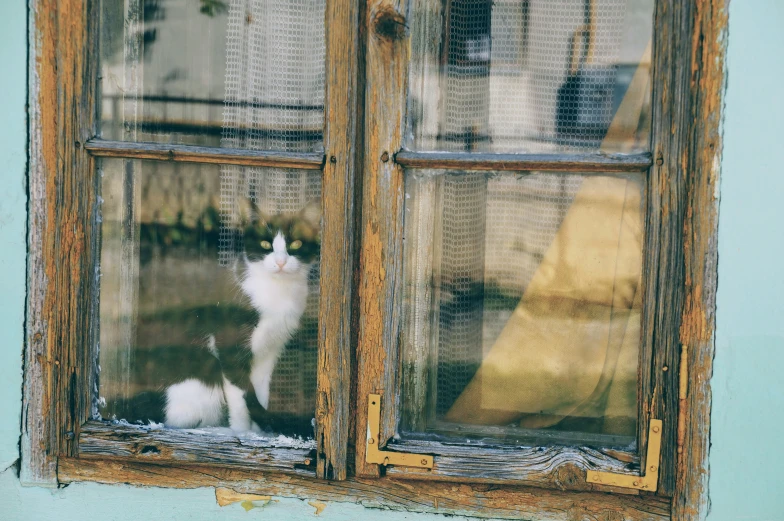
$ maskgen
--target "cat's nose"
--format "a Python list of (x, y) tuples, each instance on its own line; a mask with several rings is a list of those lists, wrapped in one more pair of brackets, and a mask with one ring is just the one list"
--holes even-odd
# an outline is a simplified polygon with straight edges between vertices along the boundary
[(276, 263), (281, 269), (286, 263), (287, 259), (276, 259)]

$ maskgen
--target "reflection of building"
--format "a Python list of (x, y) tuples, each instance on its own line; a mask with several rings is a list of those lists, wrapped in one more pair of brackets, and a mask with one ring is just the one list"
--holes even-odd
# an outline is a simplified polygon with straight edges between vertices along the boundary
[[(105, 31), (117, 34), (110, 41), (119, 40), (112, 45), (105, 43), (102, 54), (103, 133), (105, 138), (121, 139), (124, 132), (137, 131), (141, 140), (171, 142), (218, 146), (226, 124), (224, 105), (229, 102), (248, 117), (236, 123), (238, 131), (254, 129), (249, 139), (276, 149), (280, 143), (306, 142), (303, 149), (314, 150), (320, 148), (323, 116), (324, 36), (324, 0), (289, 0), (284, 2), (237, 0), (225, 0), (226, 10), (203, 11), (194, 0), (129, 0), (126, 12), (103, 1)], [(233, 55), (236, 68), (226, 68)]]
[[(648, 95), (647, 65), (640, 67), (642, 80), (630, 86), (650, 40), (650, 31), (639, 31), (638, 16), (652, 17), (652, 0), (532, 0), (526, 1), (452, 0), (442, 3), (430, 2), (412, 17), (412, 60), (409, 103), (409, 149), (478, 152), (575, 152), (618, 151), (647, 147), (647, 134), (637, 135), (637, 127), (644, 116)], [(430, 215), (422, 208), (437, 207), (434, 218), (406, 236), (416, 244), (435, 243), (431, 260), (412, 252), (408, 262), (433, 265), (419, 271), (409, 290), (415, 292), (433, 281), (433, 304), (438, 327), (431, 337), (416, 330), (409, 337), (413, 349), (421, 349), (422, 337), (432, 344), (437, 370), (435, 414), (443, 414), (460, 394), (495, 341), (550, 247), (584, 177), (580, 175), (529, 173), (519, 176), (449, 171), (411, 183), (410, 213), (417, 216)], [(420, 317), (432, 297), (423, 293), (408, 316)], [(638, 100), (619, 109), (623, 98)], [(607, 135), (611, 122), (615, 125), (612, 136)]]
[[(324, 84), (324, 0), (259, 1), (255, 0), (224, 0), (225, 9), (203, 10), (195, 0), (127, 0), (125, 13), (112, 2), (104, 2), (105, 31), (115, 31), (117, 45), (105, 45), (102, 54), (103, 138), (288, 151), (320, 151), (322, 147)], [(141, 164), (128, 161), (124, 168), (110, 171), (112, 180), (106, 183), (106, 211), (115, 210), (122, 227), (104, 222), (104, 229), (131, 230), (111, 237), (117, 247), (104, 247), (105, 252), (126, 252), (121, 260), (105, 257), (103, 282), (108, 291), (114, 281), (127, 305), (108, 298), (102, 300), (103, 317), (129, 315), (102, 329), (102, 382), (130, 393), (144, 388), (144, 382), (131, 376), (134, 357), (156, 359), (149, 352), (163, 352), (168, 335), (151, 335), (151, 320), (135, 322), (129, 316), (142, 309), (149, 316), (165, 315), (180, 316), (189, 309), (213, 301), (221, 288), (202, 289), (218, 278), (218, 252), (186, 244), (143, 260), (143, 268), (122, 272), (122, 266), (140, 265), (138, 228), (177, 222), (189, 227), (206, 210), (220, 205), (224, 222), (231, 220), (237, 197), (252, 196), (266, 212), (296, 211), (321, 195), (321, 172), (311, 171), (147, 162)], [(273, 377), (270, 412), (301, 417), (309, 424), (315, 404), (317, 330), (318, 266), (311, 273), (309, 302), (299, 330), (280, 360)], [(232, 234), (223, 229), (218, 246), (224, 260), (233, 257)], [(182, 324), (172, 320), (167, 329), (182, 329)]]
[[(436, 6), (416, 7), (412, 19), (412, 57), (410, 109), (413, 113), (412, 141), (407, 145), (413, 149), (456, 149), (458, 140), (466, 148), (504, 152), (543, 152), (563, 149), (564, 141), (556, 137), (556, 119), (559, 88), (567, 82), (570, 67), (572, 42), (576, 42), (575, 69), (603, 70), (595, 84), (605, 91), (603, 99), (612, 98), (612, 103), (591, 104), (597, 89), (588, 87), (581, 96), (583, 111), (600, 111), (597, 117), (605, 126), (612, 117), (630, 82), (629, 63), (634, 67), (643, 60), (650, 38), (650, 31), (639, 31), (640, 20), (652, 20), (653, 1), (647, 0), (558, 0), (497, 1), (454, 0), (445, 4), (451, 13), (448, 17)], [(614, 146), (624, 152), (635, 124)], [(454, 88), (456, 75), (463, 75), (463, 88)], [(486, 120), (487, 136), (476, 135)], [(601, 138), (595, 138), (588, 145), (593, 148)], [(448, 49), (449, 58), (445, 60), (444, 49)], [(589, 39), (590, 53), (584, 50)], [(490, 61), (483, 58), (488, 50)]]

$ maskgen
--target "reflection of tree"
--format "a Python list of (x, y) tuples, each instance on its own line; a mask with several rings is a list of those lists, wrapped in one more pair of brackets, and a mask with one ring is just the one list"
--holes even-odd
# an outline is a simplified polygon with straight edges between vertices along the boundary
[(125, 40), (134, 40), (140, 37), (146, 46), (151, 45), (156, 39), (155, 29), (142, 29), (141, 34), (127, 34), (125, 30), (116, 30), (121, 24), (126, 30), (129, 26), (129, 21), (137, 21), (148, 22), (166, 19), (163, 5), (164, 0), (141, 0), (130, 4), (126, 13), (124, 2), (105, 0), (101, 2), (101, 53), (103, 59), (110, 59), (122, 51)]
[[(103, 59), (110, 59), (123, 49), (123, 39), (134, 41), (140, 38), (144, 46), (144, 57), (149, 58), (152, 45), (157, 41), (157, 32), (155, 28), (145, 27), (145, 23), (166, 20), (166, 10), (164, 5), (167, 0), (139, 0), (130, 4), (126, 13), (124, 3), (120, 1), (104, 0), (101, 4), (101, 53)], [(200, 13), (210, 17), (228, 13), (228, 2), (221, 0), (190, 0), (194, 6), (198, 5)], [(122, 25), (127, 29), (131, 20), (143, 22), (142, 29), (134, 34), (117, 30), (118, 22), (123, 21)]]
[(208, 16), (213, 17), (217, 14), (224, 14), (228, 12), (228, 5), (226, 2), (219, 0), (199, 0), (201, 5), (200, 8), (200, 12)]

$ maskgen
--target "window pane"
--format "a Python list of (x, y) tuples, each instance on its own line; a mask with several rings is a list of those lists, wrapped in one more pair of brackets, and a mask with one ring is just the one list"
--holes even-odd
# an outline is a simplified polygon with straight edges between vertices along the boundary
[(640, 332), (643, 219), (643, 174), (593, 175), (526, 172), (494, 174), (434, 171), (409, 171), (406, 176), (403, 366), (403, 430), (410, 432), (443, 432), (484, 435), (518, 436), (522, 429), (541, 429), (633, 437), (637, 429), (637, 375)]
[(414, 3), (411, 20), (412, 65), (410, 75), (408, 148), (413, 150), (511, 152), (630, 152), (647, 150), (650, 122), (650, 64), (653, 0), (450, 0), (423, 0)]
[(290, 0), (283, 2), (251, 0), (101, 0), (101, 59), (101, 136), (106, 139), (176, 143), (256, 149), (268, 149), (307, 152), (322, 150), (325, 42), (324, 31), (324, 0)]
[(270, 169), (148, 161), (106, 160), (102, 161), (102, 225), (100, 328), (100, 415), (105, 418), (186, 428), (230, 427), (237, 432), (252, 430), (312, 437), (316, 383), (321, 171)]

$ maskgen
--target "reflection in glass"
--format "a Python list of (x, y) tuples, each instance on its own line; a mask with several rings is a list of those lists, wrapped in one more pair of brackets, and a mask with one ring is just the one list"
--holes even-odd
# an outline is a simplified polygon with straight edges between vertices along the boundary
[(325, 44), (324, 35), (324, 0), (250, 1), (246, 0), (102, 0), (100, 41), (101, 69), (101, 137), (109, 139), (296, 151), (318, 151), (322, 149)]
[[(100, 415), (105, 419), (120, 419), (135, 423), (163, 423), (168, 427), (231, 427), (234, 432), (259, 431), (312, 436), (312, 420), (315, 407), (321, 175), (319, 171), (243, 168), (237, 172), (233, 215), (221, 215), (217, 196), (222, 172), (220, 166), (148, 161), (104, 160), (102, 166), (102, 234), (100, 316)], [(221, 223), (236, 236), (231, 243), (221, 242)], [(284, 239), (275, 237), (280, 229)]]
[(483, 435), (519, 436), (521, 429), (541, 429), (633, 437), (636, 431), (637, 405), (637, 363), (640, 337), (643, 174), (599, 175), (536, 173), (481, 173), (430, 171), (408, 171), (406, 181), (406, 227), (404, 251), (403, 430), (409, 432), (431, 431)]
[(510, 153), (577, 152), (631, 152), (648, 150), (650, 108), (650, 46), (652, 26), (653, 0), (451, 0), (424, 0), (414, 4), (411, 20), (412, 59), (409, 86), (409, 133), (406, 147), (415, 150), (506, 152)]

